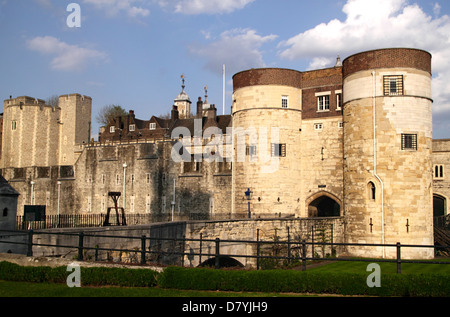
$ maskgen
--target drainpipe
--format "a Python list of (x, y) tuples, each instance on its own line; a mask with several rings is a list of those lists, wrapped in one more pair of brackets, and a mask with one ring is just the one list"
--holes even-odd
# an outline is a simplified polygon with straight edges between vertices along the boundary
[(61, 181), (59, 181), (57, 182), (58, 188), (58, 196), (57, 213), (57, 228), (59, 227), (60, 221), (60, 193), (61, 185)]
[(172, 207), (171, 213), (171, 219), (173, 223), (174, 220), (174, 213), (175, 201), (176, 201), (175, 197), (176, 191), (175, 193), (176, 185), (176, 180), (174, 177), (173, 184), (173, 199), (171, 203)]
[(31, 186), (31, 191), (30, 204), (33, 205), (34, 205), (34, 188), (35, 182), (33, 181), (30, 182)]
[[(373, 146), (374, 160), (373, 175), (377, 178), (381, 185), (381, 226), (382, 244), (385, 244), (385, 237), (384, 226), (385, 228), (384, 219), (384, 186), (383, 182), (377, 173), (377, 158), (376, 135), (376, 97), (376, 88), (375, 71), (372, 71), (373, 83), (373, 94), (372, 98), (373, 118)], [(385, 248), (383, 245), (382, 250), (382, 257), (385, 258)]]

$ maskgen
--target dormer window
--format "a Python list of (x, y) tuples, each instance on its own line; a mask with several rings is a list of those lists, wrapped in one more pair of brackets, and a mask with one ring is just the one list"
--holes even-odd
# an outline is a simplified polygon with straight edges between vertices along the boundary
[(129, 131), (135, 131), (135, 124), (131, 124), (130, 126), (129, 124)]
[(150, 123), (149, 128), (151, 130), (155, 130), (156, 128), (156, 123)]
[(115, 126), (111, 126), (110, 129), (110, 133), (114, 133), (115, 131)]

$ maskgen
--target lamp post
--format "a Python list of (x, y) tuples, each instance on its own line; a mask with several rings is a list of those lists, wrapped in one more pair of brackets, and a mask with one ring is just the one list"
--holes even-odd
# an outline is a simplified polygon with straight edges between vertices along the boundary
[(251, 216), (250, 204), (251, 196), (252, 192), (249, 187), (246, 192), (245, 190), (245, 197), (247, 198), (248, 202), (248, 218), (251, 218)]

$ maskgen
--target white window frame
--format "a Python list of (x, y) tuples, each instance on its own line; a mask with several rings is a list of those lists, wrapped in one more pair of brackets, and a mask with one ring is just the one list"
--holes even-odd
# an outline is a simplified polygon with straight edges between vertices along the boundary
[(284, 94), (281, 98), (281, 107), (284, 108), (288, 108), (289, 106), (289, 96), (285, 95)]
[(322, 131), (323, 129), (323, 123), (314, 123), (314, 130), (317, 131)]
[(342, 90), (337, 90), (335, 91), (336, 99), (336, 109), (337, 111), (341, 111), (342, 109)]
[(149, 126), (150, 131), (151, 130), (155, 130), (156, 128), (156, 123), (150, 123)]
[(326, 112), (330, 111), (330, 99), (331, 91), (326, 91), (328, 92), (324, 92), (316, 93), (315, 95), (317, 99), (317, 112)]
[(130, 124), (129, 127), (129, 131), (135, 131), (135, 124)]
[(110, 129), (110, 133), (114, 133), (115, 131), (115, 126), (111, 126)]

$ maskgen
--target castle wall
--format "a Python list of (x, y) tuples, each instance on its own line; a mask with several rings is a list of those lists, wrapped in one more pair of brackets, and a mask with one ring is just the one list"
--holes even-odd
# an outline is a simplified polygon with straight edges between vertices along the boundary
[(439, 198), (439, 199), (443, 199), (443, 204), (444, 214), (450, 214), (450, 139), (442, 139), (440, 140), (433, 140), (433, 194)]
[(220, 217), (230, 213), (231, 174), (219, 171), (217, 162), (209, 162), (203, 161), (198, 165), (199, 169), (194, 171), (188, 170), (184, 167), (194, 162), (175, 162), (170, 155), (174, 142), (158, 142), (156, 143), (142, 143), (87, 147), (82, 153), (75, 166), (77, 200), (81, 203), (76, 213), (106, 213), (108, 207), (114, 207), (112, 199), (108, 196), (108, 192), (121, 192), (119, 207), (123, 207), (125, 198), (125, 214), (150, 214), (163, 221), (172, 220), (172, 204), (175, 184), (174, 219), (209, 219), (212, 215)]
[[(308, 119), (302, 121), (302, 143), (301, 162), (302, 176), (301, 181), (303, 185), (300, 197), (302, 202), (300, 217), (315, 216), (308, 213), (308, 207), (313, 201), (321, 196), (326, 196), (335, 200), (340, 206), (340, 214), (342, 216), (343, 204), (343, 130), (342, 116)], [(316, 125), (321, 125), (319, 130)]]

